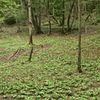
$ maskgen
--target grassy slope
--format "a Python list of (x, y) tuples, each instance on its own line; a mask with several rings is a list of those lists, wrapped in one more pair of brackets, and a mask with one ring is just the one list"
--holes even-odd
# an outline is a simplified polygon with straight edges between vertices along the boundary
[[(100, 92), (100, 61), (100, 55), (99, 57), (100, 51), (100, 34), (93, 33), (87, 34), (83, 34), (82, 37), (82, 68), (84, 72), (83, 74), (79, 74), (77, 71), (77, 40), (77, 34), (70, 35), (64, 36), (50, 36), (50, 37), (42, 35), (43, 36), (34, 36), (34, 44), (39, 45), (34, 47), (34, 51), (32, 61), (31, 63), (27, 62), (29, 50), (27, 46), (26, 40), (28, 39), (25, 33), (21, 35), (12, 35), (10, 32), (8, 35), (8, 32), (3, 32), (5, 33), (0, 33), (0, 97), (4, 100), (57, 100), (99, 100)], [(24, 49), (17, 54), (9, 61), (8, 62), (8, 58), (19, 48), (23, 48)], [(42, 43), (43, 47), (40, 47)]]

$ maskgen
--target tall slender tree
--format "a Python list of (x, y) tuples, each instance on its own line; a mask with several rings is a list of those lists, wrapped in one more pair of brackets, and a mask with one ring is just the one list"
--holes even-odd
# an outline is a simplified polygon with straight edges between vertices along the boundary
[(33, 50), (33, 45), (32, 32), (32, 17), (31, 4), (31, 0), (28, 0), (28, 9), (29, 21), (29, 44), (31, 48), (30, 47), (30, 52), (28, 61), (31, 61)]
[(79, 26), (79, 38), (78, 51), (78, 69), (79, 73), (82, 73), (81, 64), (81, 2), (82, 1), (78, 0), (78, 14)]
[(41, 5), (42, 1), (40, 0), (32, 0), (32, 20), (35, 31), (36, 34), (40, 34), (43, 33), (41, 27), (41, 13), (42, 9), (41, 11)]
[(48, 18), (49, 28), (48, 35), (52, 34), (51, 33), (51, 23), (50, 10), (50, 0), (48, 0), (47, 3), (48, 14)]
[(63, 7), (62, 12), (62, 24), (61, 22), (62, 26), (62, 34), (65, 34), (65, 0), (63, 0), (62, 3), (62, 9)]
[(70, 32), (71, 32), (72, 28), (73, 20), (71, 24), (71, 19), (73, 8), (74, 8), (75, 0), (73, 0), (72, 4), (70, 0), (70, 2), (71, 6), (70, 4), (69, 14), (67, 20), (67, 31)]

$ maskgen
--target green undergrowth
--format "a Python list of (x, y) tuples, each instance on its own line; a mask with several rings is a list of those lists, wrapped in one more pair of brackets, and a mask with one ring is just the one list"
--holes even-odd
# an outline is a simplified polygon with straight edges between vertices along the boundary
[[(31, 62), (27, 62), (28, 57), (29, 53), (28, 41), (28, 37), (25, 33), (17, 35), (11, 35), (7, 33), (0, 33), (1, 38), (0, 41), (0, 97), (4, 100), (99, 100), (100, 98), (100, 55), (99, 57), (100, 51), (100, 35), (98, 34), (83, 34), (82, 37), (82, 67), (83, 73), (78, 73), (77, 68), (77, 63), (78, 43), (78, 39), (77, 34), (75, 35), (57, 36), (44, 36), (46, 35), (34, 36), (33, 39), (34, 47), (32, 60)], [(12, 59), (8, 60), (8, 59), (17, 49), (22, 49), (22, 53), (19, 53), (15, 55)], [(43, 47), (40, 46), (42, 45)]]

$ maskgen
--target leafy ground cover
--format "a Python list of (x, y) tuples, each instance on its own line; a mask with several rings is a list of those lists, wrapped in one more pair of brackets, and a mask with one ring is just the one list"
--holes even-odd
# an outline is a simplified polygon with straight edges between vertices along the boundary
[[(34, 46), (34, 48), (32, 62), (27, 62), (28, 57), (29, 53), (28, 40), (28, 36), (26, 33), (16, 34), (12, 33), (8, 31), (5, 31), (0, 33), (0, 100), (99, 100), (100, 98), (100, 34), (97, 33), (99, 32), (93, 32), (86, 34), (82, 34), (82, 65), (83, 73), (81, 74), (80, 75), (77, 71), (77, 64), (78, 40), (78, 35), (74, 34), (63, 36), (54, 35), (50, 36), (43, 35), (37, 36), (33, 36)], [(13, 58), (12, 56), (17, 49), (21, 48), (21, 49)], [(12, 57), (11, 59), (8, 58)]]

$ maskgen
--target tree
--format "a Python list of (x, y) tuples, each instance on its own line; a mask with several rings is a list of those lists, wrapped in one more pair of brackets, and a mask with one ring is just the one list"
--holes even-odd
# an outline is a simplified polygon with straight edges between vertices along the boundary
[(33, 45), (32, 32), (32, 16), (31, 12), (32, 14), (31, 7), (31, 0), (28, 0), (28, 9), (29, 21), (29, 44), (31, 48), (30, 49), (30, 53), (28, 61), (31, 61), (33, 50)]
[(62, 12), (62, 24), (61, 22), (62, 28), (62, 34), (65, 34), (65, 0), (62, 0), (62, 9), (63, 7)]
[(97, 1), (96, 4), (97, 2), (96, 11), (96, 18), (97, 22), (100, 22), (100, 1), (99, 0), (95, 0)]
[(81, 4), (80, 0), (78, 0), (78, 14), (79, 26), (79, 38), (78, 42), (79, 40), (78, 49), (78, 69), (79, 73), (82, 73), (81, 64), (81, 10), (80, 6), (81, 8)]
[(75, 2), (75, 0), (71, 3), (73, 4), (69, 3), (71, 4), (68, 17), (67, 20), (67, 31), (70, 32), (71, 32), (72, 28), (73, 20), (71, 24), (71, 17), (74, 6)]
[(52, 34), (51, 33), (51, 22), (50, 9), (50, 0), (48, 0), (47, 3), (48, 14), (48, 18), (49, 28), (48, 35)]
[(37, 34), (43, 33), (41, 29), (41, 0), (37, 0), (35, 1), (36, 0), (32, 1), (33, 5), (32, 6), (32, 20), (34, 27), (36, 35)]

